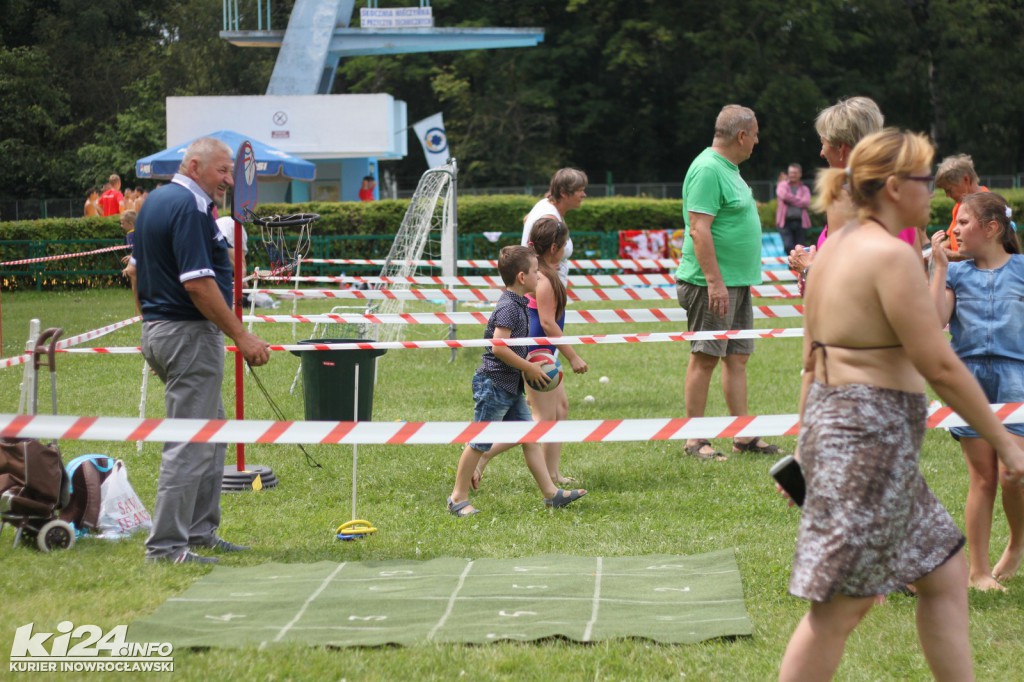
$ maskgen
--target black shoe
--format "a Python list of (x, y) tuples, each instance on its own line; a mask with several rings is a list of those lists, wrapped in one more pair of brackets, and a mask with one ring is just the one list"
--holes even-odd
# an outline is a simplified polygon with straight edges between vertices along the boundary
[(210, 549), (219, 552), (238, 552), (250, 550), (251, 546), (238, 545), (215, 536), (212, 542), (201, 545), (195, 544), (190, 545), (192, 549)]

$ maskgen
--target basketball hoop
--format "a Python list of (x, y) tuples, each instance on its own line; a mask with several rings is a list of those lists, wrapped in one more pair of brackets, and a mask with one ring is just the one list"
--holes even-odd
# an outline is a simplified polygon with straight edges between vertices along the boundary
[[(313, 213), (301, 213), (289, 215), (277, 215), (261, 217), (250, 215), (252, 223), (260, 227), (260, 240), (267, 254), (271, 274), (275, 275), (296, 269), (300, 260), (307, 255), (310, 247), (311, 224), (320, 219), (320, 215)], [(298, 227), (298, 235), (290, 246), (284, 229)]]

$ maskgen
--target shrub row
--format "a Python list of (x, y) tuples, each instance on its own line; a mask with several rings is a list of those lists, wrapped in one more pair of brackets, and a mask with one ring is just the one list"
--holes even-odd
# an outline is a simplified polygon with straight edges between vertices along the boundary
[[(267, 204), (260, 206), (258, 213), (264, 215), (312, 212), (320, 214), (321, 220), (315, 224), (315, 233), (325, 235), (379, 235), (396, 233), (408, 207), (408, 200), (384, 200), (377, 202), (312, 202), (301, 204)], [(614, 197), (589, 199), (569, 216), (570, 229), (589, 232), (612, 232), (629, 229), (679, 229), (683, 227), (681, 199), (660, 199)], [(520, 195), (466, 196), (458, 200), (459, 233), (463, 234), (496, 231), (514, 232), (519, 230), (523, 219), (536, 201), (535, 197)], [(115, 218), (54, 218), (32, 221), (0, 222), (0, 241), (19, 240), (117, 239), (123, 236)], [(932, 201), (931, 225), (949, 225), (953, 201), (937, 195)], [(759, 213), (764, 230), (773, 229), (776, 200), (759, 205)], [(1024, 216), (1024, 190), (1001, 190), (1014, 208), (1015, 216)], [(824, 220), (820, 214), (814, 214), (812, 221), (819, 228)]]
[[(323, 236), (342, 235), (366, 236), (371, 241), (336, 243), (336, 248), (355, 251), (346, 257), (380, 256), (380, 240), (372, 240), (373, 235), (385, 237), (397, 233), (409, 204), (408, 200), (386, 200), (372, 203), (347, 202), (341, 203), (312, 202), (303, 204), (265, 204), (258, 209), (261, 215), (313, 212), (322, 215), (314, 228), (314, 234)], [(682, 229), (682, 200), (615, 197), (590, 199), (569, 216), (570, 229), (580, 232), (610, 233), (630, 229)], [(106, 244), (120, 243), (124, 236), (116, 218), (58, 218), (30, 221), (0, 222), (0, 262), (41, 255), (24, 244), (11, 243), (15, 240), (25, 241), (106, 240)], [(458, 200), (459, 234), (465, 235), (489, 232), (519, 232), (524, 217), (536, 201), (535, 197), (520, 195), (466, 196)], [(46, 276), (28, 265), (5, 268), (0, 283), (7, 289), (34, 286), (40, 278), (50, 286), (80, 282), (82, 275), (93, 275), (96, 281), (117, 281), (117, 277), (99, 277), (115, 273), (119, 266), (120, 252), (50, 263), (45, 266)], [(932, 201), (931, 227), (944, 227), (949, 224), (953, 201), (937, 195)], [(1002, 190), (1003, 195), (1010, 201), (1019, 223), (1024, 215), (1024, 190)], [(776, 204), (774, 200), (758, 206), (764, 230), (772, 231)], [(48, 255), (92, 249), (99, 243), (49, 245)], [(821, 228), (822, 216), (813, 215), (814, 228)], [(337, 256), (334, 252), (310, 255)]]

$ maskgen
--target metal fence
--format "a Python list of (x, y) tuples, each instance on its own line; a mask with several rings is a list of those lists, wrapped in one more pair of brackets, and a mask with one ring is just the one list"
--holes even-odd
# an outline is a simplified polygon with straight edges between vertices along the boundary
[(40, 199), (0, 200), (0, 221), (33, 220), (45, 218), (63, 218), (78, 217), (83, 215), (84, 199), (60, 198)]

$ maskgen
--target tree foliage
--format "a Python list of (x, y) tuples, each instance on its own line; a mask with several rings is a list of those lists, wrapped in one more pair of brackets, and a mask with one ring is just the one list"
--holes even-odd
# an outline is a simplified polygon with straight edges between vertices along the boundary
[[(462, 181), (471, 186), (544, 184), (552, 171), (567, 164), (583, 168), (598, 182), (609, 172), (619, 182), (679, 180), (693, 157), (711, 141), (713, 118), (723, 104), (734, 102), (754, 107), (761, 124), (761, 145), (744, 169), (749, 178), (771, 178), (790, 161), (820, 166), (813, 120), (819, 110), (840, 98), (863, 94), (877, 99), (889, 124), (929, 132), (938, 143), (940, 155), (970, 152), (983, 174), (1011, 174), (1024, 169), (1024, 80), (1016, 74), (1024, 60), (1024, 0), (663, 0), (518, 0), (511, 2), (432, 0), (437, 26), (536, 26), (546, 31), (538, 48), (429, 53), (349, 59), (339, 64), (335, 93), (387, 92), (407, 102), (410, 122), (443, 110), (452, 150), (462, 162)], [(78, 192), (115, 170), (130, 178), (133, 160), (163, 147), (165, 96), (264, 93), (276, 51), (237, 48), (220, 39), (221, 0), (7, 0), (0, 18), (0, 116), (6, 125), (0, 147), (6, 161), (0, 176), (0, 192), (19, 196), (66, 195)], [(407, 159), (389, 164), (405, 187), (412, 185), (424, 167), (414, 141)], [(284, 28), (289, 0), (273, 0), (275, 28)], [(242, 12), (254, 10), (255, 0), (239, 0)], [(414, 0), (388, 0), (385, 5), (411, 5)]]

